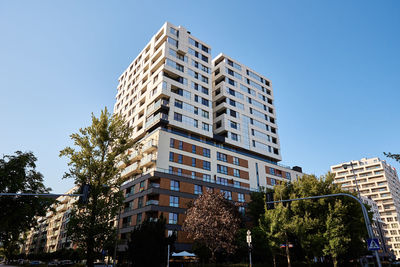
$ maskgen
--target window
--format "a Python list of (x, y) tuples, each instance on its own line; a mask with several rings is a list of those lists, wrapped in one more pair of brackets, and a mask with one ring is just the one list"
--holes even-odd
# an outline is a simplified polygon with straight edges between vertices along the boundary
[(208, 131), (209, 131), (209, 124), (203, 122), (202, 125), (203, 130)]
[(179, 207), (179, 197), (175, 196), (170, 196), (170, 206), (173, 207)]
[(192, 167), (196, 167), (196, 158), (192, 158)]
[(142, 220), (142, 213), (138, 213), (137, 216), (136, 221), (136, 225), (140, 224)]
[(235, 165), (239, 165), (239, 158), (237, 157), (233, 157), (233, 164)]
[(170, 140), (170, 147), (173, 148), (174, 148), (174, 141), (175, 141), (172, 137)]
[(233, 169), (233, 173), (235, 177), (239, 177), (240, 179), (240, 170), (236, 169)]
[(235, 133), (231, 133), (231, 139), (235, 141), (238, 141), (238, 135)]
[(171, 224), (177, 224), (178, 222), (178, 214), (176, 213), (169, 213), (169, 219), (168, 223)]
[(209, 92), (208, 88), (202, 86), (202, 92), (207, 95), (209, 94)]
[(206, 161), (203, 160), (203, 169), (208, 170), (210, 170), (210, 162)]
[(218, 160), (222, 161), (227, 162), (227, 155), (219, 152), (217, 152), (217, 160)]
[(196, 175), (196, 174), (193, 170), (191, 173), (191, 178), (194, 179), (195, 179)]
[(234, 187), (236, 188), (240, 188), (240, 182), (238, 181), (234, 181)]
[(196, 102), (200, 101), (197, 99), (200, 97), (197, 95), (195, 95), (194, 101)]
[(237, 128), (238, 124), (236, 122), (232, 121), (230, 121), (230, 127), (234, 129), (238, 129), (238, 126)]
[(228, 174), (228, 170), (227, 166), (222, 165), (218, 164), (217, 165), (217, 172), (220, 173), (224, 174)]
[(210, 149), (204, 148), (203, 149), (203, 156), (208, 157), (210, 157)]
[(173, 167), (171, 166), (169, 166), (169, 174), (173, 174)]
[(270, 168), (270, 174), (276, 175), (275, 174), (275, 169), (274, 168)]
[(182, 122), (182, 114), (176, 113), (174, 113), (174, 120), (181, 122)]
[(177, 191), (179, 191), (179, 181), (173, 180), (171, 180), (170, 183), (170, 190)]
[(181, 109), (182, 109), (183, 106), (183, 102), (179, 100), (175, 100), (175, 107), (177, 107)]
[(177, 169), (177, 174), (178, 176), (182, 176), (182, 169), (180, 168)]
[(246, 207), (240, 206), (238, 210), (240, 211), (238, 212), (244, 216), (245, 214), (245, 208)]
[(287, 179), (291, 179), (291, 174), (288, 172), (286, 172), (286, 177)]
[(202, 186), (200, 185), (194, 185), (194, 194), (202, 194)]
[(245, 202), (245, 198), (243, 193), (238, 193), (238, 202)]
[(183, 148), (183, 142), (181, 141), (179, 141), (178, 149), (182, 150)]
[(271, 181), (271, 185), (274, 186), (276, 185), (276, 179), (272, 178), (270, 179)]
[(178, 163), (183, 163), (183, 155), (179, 154), (178, 155)]
[(204, 110), (203, 109), (201, 114), (202, 116), (203, 117), (208, 119), (209, 117), (209, 112), (208, 112)]
[(169, 161), (173, 162), (174, 160), (174, 152), (170, 152), (169, 155)]
[(211, 182), (211, 175), (205, 174), (203, 174), (203, 181), (210, 182)]
[(143, 206), (143, 197), (144, 196), (138, 198), (138, 208), (142, 208)]
[(196, 153), (196, 145), (192, 145), (192, 153)]
[(235, 118), (237, 117), (237, 112), (233, 110), (230, 110), (230, 116), (231, 116)]
[(209, 101), (207, 99), (203, 98), (202, 99), (202, 104), (208, 107), (209, 105)]
[(216, 182), (218, 184), (224, 185), (228, 185), (228, 179), (220, 177), (217, 177)]
[(170, 29), (170, 33), (176, 36), (180, 35), (179, 34), (179, 31), (178, 31), (175, 29), (171, 27)]
[(221, 193), (223, 194), (226, 199), (231, 200), (232, 200), (232, 193), (231, 191), (223, 190), (221, 188)]

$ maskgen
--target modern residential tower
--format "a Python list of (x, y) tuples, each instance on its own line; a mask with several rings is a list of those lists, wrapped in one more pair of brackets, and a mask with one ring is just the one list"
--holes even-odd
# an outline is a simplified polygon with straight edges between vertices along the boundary
[(122, 177), (126, 180), (122, 187), (125, 194), (125, 205), (120, 217), (119, 232), (122, 240), (126, 240), (133, 228), (147, 218), (155, 221), (162, 213), (167, 220), (168, 231), (178, 230), (177, 250), (190, 249), (191, 242), (180, 229), (185, 217), (185, 211), (188, 203), (206, 190), (222, 192), (227, 198), (237, 202), (249, 202), (251, 190), (258, 190), (259, 186), (270, 187), (278, 183), (290, 181), (301, 175), (301, 168), (291, 168), (283, 166), (278, 163), (281, 159), (271, 81), (237, 61), (222, 54), (211, 60), (211, 47), (180, 26), (178, 27), (166, 22), (119, 78), (114, 113), (121, 114), (133, 129), (132, 137), (136, 142), (136, 146), (129, 150), (130, 164), (120, 163), (119, 167), (123, 168)]
[(381, 218), (384, 223), (383, 228), (389, 243), (394, 251), (396, 258), (400, 258), (400, 182), (396, 170), (385, 161), (376, 157), (374, 158), (366, 158), (356, 161), (351, 161), (353, 168), (350, 167), (350, 162), (341, 163), (337, 165), (331, 166), (331, 170), (335, 175), (335, 182), (341, 185), (343, 189), (355, 191), (357, 182), (361, 196), (371, 199), (376, 202)]

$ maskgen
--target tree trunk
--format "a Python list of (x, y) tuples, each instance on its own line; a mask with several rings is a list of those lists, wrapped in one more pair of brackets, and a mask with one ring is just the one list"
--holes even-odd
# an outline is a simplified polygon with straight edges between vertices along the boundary
[(288, 267), (291, 267), (290, 253), (289, 250), (289, 243), (287, 239), (286, 240), (286, 247), (285, 251), (286, 249), (286, 254), (288, 263)]
[(276, 267), (276, 257), (274, 253), (273, 258), (273, 266)]
[(337, 257), (333, 257), (333, 261), (334, 267), (337, 267), (338, 266), (338, 262)]

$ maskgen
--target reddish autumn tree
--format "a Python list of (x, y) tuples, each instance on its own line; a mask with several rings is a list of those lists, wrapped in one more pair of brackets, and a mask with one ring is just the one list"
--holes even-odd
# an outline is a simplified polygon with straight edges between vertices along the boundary
[(238, 209), (233, 202), (225, 198), (222, 193), (214, 193), (208, 190), (194, 201), (193, 205), (186, 212), (187, 215), (183, 225), (183, 230), (188, 233), (188, 237), (206, 246), (211, 251), (211, 260), (215, 263), (216, 252), (221, 251), (231, 254), (235, 251), (236, 247), (234, 244), (236, 234), (239, 228), (240, 216)]

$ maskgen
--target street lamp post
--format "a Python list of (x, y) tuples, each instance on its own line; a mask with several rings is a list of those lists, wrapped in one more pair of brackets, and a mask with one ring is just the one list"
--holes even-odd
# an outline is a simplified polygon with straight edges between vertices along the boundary
[(251, 250), (251, 241), (252, 243), (251, 236), (251, 231), (249, 230), (247, 230), (247, 234), (246, 239), (248, 245), (249, 253), (249, 266), (252, 267), (252, 263)]

